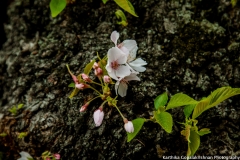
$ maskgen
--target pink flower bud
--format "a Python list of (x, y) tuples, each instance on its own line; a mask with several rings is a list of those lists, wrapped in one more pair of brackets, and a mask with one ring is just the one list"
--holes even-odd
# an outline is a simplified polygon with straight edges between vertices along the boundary
[(46, 159), (47, 160), (51, 160), (48, 156)]
[(71, 73), (72, 78), (76, 85), (77, 84), (79, 83), (79, 82), (76, 76), (72, 74)]
[(81, 90), (89, 87), (87, 86), (89, 85), (87, 85), (83, 83), (78, 83), (80, 84), (75, 84), (75, 87)]
[(106, 83), (110, 83), (111, 80), (109, 76), (105, 75), (103, 78), (104, 82)]
[(56, 153), (55, 155), (54, 153), (54, 156), (56, 160), (60, 160), (60, 154)]
[(82, 77), (84, 81), (89, 82), (91, 82), (91, 80), (88, 75), (87, 75), (83, 73), (84, 74), (81, 74)]
[(96, 69), (100, 67), (97, 62), (94, 62), (93, 69)]
[(129, 133), (133, 133), (134, 131), (133, 123), (131, 121), (127, 121), (124, 125), (125, 130)]
[(87, 108), (89, 106), (89, 102), (85, 104), (81, 107), (80, 112), (84, 112)]
[(101, 76), (102, 73), (102, 69), (100, 68), (96, 68), (94, 71), (94, 72), (96, 76)]
[(104, 111), (103, 113), (102, 109), (99, 109), (95, 111), (93, 116), (96, 127), (100, 126), (102, 123), (104, 116)]

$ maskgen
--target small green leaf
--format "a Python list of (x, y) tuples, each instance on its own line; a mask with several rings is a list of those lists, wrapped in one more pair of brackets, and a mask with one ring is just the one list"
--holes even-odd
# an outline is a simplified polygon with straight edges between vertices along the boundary
[(8, 110), (14, 115), (18, 114), (17, 113), (17, 108), (18, 107), (14, 106)]
[(178, 94), (173, 95), (170, 100), (166, 108), (167, 110), (170, 109), (182, 106), (193, 104), (197, 104), (199, 102), (197, 101), (185, 94), (180, 93), (176, 93)]
[(237, 4), (237, 0), (231, 0), (232, 7), (234, 8), (236, 5)]
[(157, 111), (159, 108), (159, 107), (164, 106), (165, 106), (168, 100), (168, 96), (166, 92), (158, 96), (154, 99), (154, 106)]
[(79, 91), (79, 89), (75, 88), (74, 89), (70, 95), (69, 97), (70, 99), (74, 97)]
[[(196, 132), (191, 130), (190, 133), (190, 142), (188, 144), (188, 151), (187, 156), (193, 156), (196, 152), (198, 149), (200, 145), (200, 137)], [(190, 153), (189, 151), (190, 149)]]
[(6, 137), (7, 135), (7, 133), (3, 132), (1, 134), (0, 132), (0, 137)]
[(70, 83), (68, 86), (68, 87), (75, 88), (75, 83)]
[(26, 137), (28, 133), (26, 132), (21, 132), (20, 134), (19, 132), (18, 138), (20, 139)]
[(236, 95), (240, 94), (240, 88), (222, 87), (221, 87), (212, 92), (208, 97), (200, 101), (200, 103), (198, 103), (194, 109), (193, 113), (192, 118), (195, 119), (205, 111), (217, 105), (228, 98)]
[(102, 0), (103, 3), (106, 4), (108, 0)]
[(23, 104), (18, 104), (17, 110), (18, 109), (19, 110), (20, 109), (25, 105)]
[(123, 9), (131, 14), (136, 17), (138, 17), (135, 12), (134, 8), (129, 0), (114, 0), (117, 4), (119, 6)]
[(52, 154), (50, 153), (52, 152), (46, 151), (42, 153), (42, 156), (50, 156)]
[(184, 130), (181, 131), (181, 136), (182, 134), (189, 143), (190, 141), (190, 132), (191, 126), (190, 125), (186, 125)]
[(51, 0), (50, 3), (50, 8), (52, 17), (56, 17), (57, 15), (63, 11), (66, 6), (67, 3), (66, 0)]
[(157, 123), (159, 123), (162, 128), (168, 133), (171, 133), (173, 124), (173, 120), (171, 114), (167, 112), (162, 112), (154, 111), (154, 118), (156, 119)]
[(203, 136), (203, 135), (211, 133), (210, 129), (208, 128), (202, 128), (199, 132), (198, 130), (198, 134), (201, 136)]
[(127, 142), (129, 142), (138, 134), (141, 129), (143, 125), (145, 120), (142, 118), (138, 118), (133, 120), (132, 121), (134, 128), (134, 132), (132, 133), (127, 133)]
[(88, 63), (84, 69), (84, 73), (87, 75), (89, 75), (90, 72), (95, 62), (95, 60), (93, 60), (89, 63)]
[(196, 104), (190, 104), (192, 105), (187, 105), (185, 106), (183, 112), (184, 110), (184, 114), (186, 118), (190, 118), (188, 117), (192, 114), (194, 107), (195, 109)]
[(115, 14), (117, 18), (117, 19), (121, 20), (116, 23), (125, 27), (128, 25), (127, 19), (125, 15), (121, 10), (117, 10), (115, 13)]

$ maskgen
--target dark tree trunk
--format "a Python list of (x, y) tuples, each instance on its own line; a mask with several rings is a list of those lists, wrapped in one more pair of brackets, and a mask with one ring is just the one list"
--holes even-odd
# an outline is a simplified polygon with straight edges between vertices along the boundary
[[(86, 90), (80, 92), (71, 102), (68, 97), (72, 89), (68, 87), (72, 80), (65, 65), (68, 64), (75, 75), (82, 73), (85, 65), (95, 58), (97, 52), (103, 57), (113, 45), (110, 39), (111, 32), (117, 30), (120, 34), (120, 40), (135, 39), (139, 47), (137, 56), (147, 61), (147, 70), (140, 74), (141, 81), (131, 83), (126, 98), (119, 98), (118, 104), (123, 114), (131, 120), (140, 117), (148, 118), (152, 115), (154, 98), (167, 89), (172, 95), (181, 91), (196, 99), (200, 99), (219, 87), (223, 86), (240, 87), (240, 26), (239, 5), (232, 7), (230, 1), (217, 1), (198, 0), (190, 1), (146, 0), (131, 0), (139, 17), (134, 17), (127, 13), (128, 27), (123, 27), (116, 24), (117, 20), (114, 13), (118, 7), (112, 0), (104, 5), (101, 0), (88, 1), (78, 0), (69, 6), (59, 15), (55, 18), (50, 18), (49, 0), (14, 0), (7, 9), (8, 18), (4, 26), (6, 40), (0, 52), (0, 133), (7, 132), (7, 137), (0, 137), (0, 157), (4, 160), (18, 159), (20, 151), (27, 151), (36, 159), (40, 159), (41, 153), (48, 149), (53, 153), (60, 153), (63, 160), (92, 159), (155, 159), (160, 157), (173, 155), (182, 156), (186, 155), (187, 143), (180, 133), (182, 128), (178, 122), (184, 122), (184, 116), (181, 108), (169, 111), (173, 114), (174, 123), (173, 132), (168, 135), (158, 124), (147, 122), (135, 139), (127, 143), (122, 119), (115, 108), (106, 107), (103, 124), (99, 127), (95, 127), (93, 120), (93, 112), (100, 106), (101, 102), (97, 100), (89, 106), (86, 112), (80, 114), (79, 109), (93, 92)], [(210, 128), (213, 133), (201, 137), (201, 146), (195, 155), (240, 155), (240, 143), (239, 126), (240, 122), (239, 97), (235, 97), (211, 109), (198, 118), (199, 128)], [(25, 104), (15, 117), (10, 114), (9, 109), (20, 103)], [(22, 139), (17, 138), (20, 132), (28, 132), (27, 136)], [(0, 44), (4, 41), (1, 35)], [(0, 22), (0, 32), (2, 32)]]

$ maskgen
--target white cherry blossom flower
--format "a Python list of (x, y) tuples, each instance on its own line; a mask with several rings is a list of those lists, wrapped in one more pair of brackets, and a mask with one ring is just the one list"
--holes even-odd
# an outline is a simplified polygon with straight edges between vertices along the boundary
[(113, 31), (111, 35), (111, 40), (114, 42), (115, 46), (116, 47), (117, 47), (125, 53), (128, 58), (127, 57), (127, 62), (130, 67), (131, 67), (133, 72), (135, 71), (139, 72), (143, 72), (147, 69), (144, 67), (143, 66), (147, 64), (146, 61), (145, 61), (140, 58), (138, 58), (136, 59), (137, 50), (138, 50), (137, 44), (135, 40), (125, 40), (121, 43), (117, 45), (117, 41), (119, 37), (119, 33), (117, 31)]
[(130, 74), (130, 75), (120, 79), (115, 83), (115, 88), (116, 94), (118, 94), (122, 97), (126, 96), (128, 87), (128, 81), (135, 80), (141, 81), (140, 80), (140, 78), (136, 75), (139, 73), (135, 72), (133, 73)]
[(106, 69), (110, 77), (116, 80), (117, 80), (126, 76), (130, 75), (131, 72), (129, 67), (123, 64), (126, 64), (127, 58), (126, 54), (124, 54), (121, 50), (116, 47), (112, 47), (112, 48), (108, 50), (108, 56), (107, 54), (108, 59), (107, 66), (106, 64)]

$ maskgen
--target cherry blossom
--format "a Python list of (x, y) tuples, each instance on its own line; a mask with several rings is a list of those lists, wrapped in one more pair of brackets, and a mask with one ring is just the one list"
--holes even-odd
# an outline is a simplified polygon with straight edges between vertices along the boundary
[(127, 121), (124, 125), (125, 130), (129, 133), (133, 133), (134, 131), (134, 127), (132, 122), (131, 121)]
[(99, 109), (98, 109), (95, 111), (93, 116), (96, 127), (100, 126), (102, 123), (104, 117), (104, 113), (100, 107)]
[(56, 160), (60, 160), (60, 154), (56, 153), (55, 155), (54, 153), (54, 156)]
[(91, 82), (92, 81), (89, 76), (83, 73), (81, 75), (84, 81), (89, 82)]
[(117, 80), (126, 76), (130, 75), (131, 72), (129, 67), (123, 64), (126, 64), (127, 58), (126, 54), (121, 51), (121, 50), (116, 47), (112, 47), (112, 48), (108, 50), (108, 56), (107, 54), (108, 60), (106, 67), (106, 71), (107, 70), (110, 77), (116, 80)]
[(86, 110), (90, 103), (88, 101), (87, 103), (83, 105), (80, 109), (80, 112), (84, 112)]
[(136, 75), (139, 73), (135, 72), (133, 73), (130, 74), (130, 75), (120, 79), (115, 83), (115, 88), (116, 94), (118, 94), (122, 97), (126, 96), (128, 87), (128, 81), (135, 80), (141, 81), (140, 80), (140, 78)]
[(110, 83), (111, 81), (110, 77), (106, 75), (104, 75), (103, 79), (105, 83)]
[(114, 42), (115, 46), (116, 47), (117, 47), (126, 54), (127, 58), (127, 62), (128, 64), (132, 69), (131, 71), (143, 72), (147, 69), (144, 67), (143, 66), (147, 64), (146, 61), (145, 61), (140, 58), (138, 58), (136, 59), (137, 50), (138, 50), (137, 44), (135, 40), (125, 40), (121, 43), (117, 45), (117, 41), (119, 37), (119, 33), (117, 31), (113, 31), (111, 35), (111, 40)]

